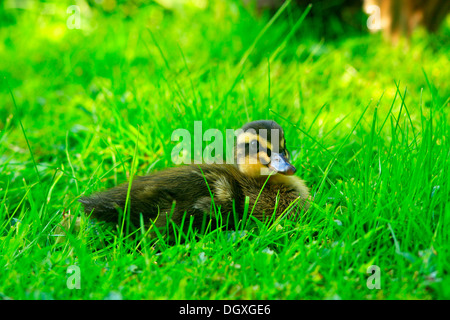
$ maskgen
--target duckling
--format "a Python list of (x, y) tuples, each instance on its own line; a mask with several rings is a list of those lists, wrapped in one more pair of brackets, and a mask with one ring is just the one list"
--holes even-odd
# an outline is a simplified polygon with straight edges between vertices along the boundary
[[(287, 209), (299, 213), (298, 209), (306, 211), (309, 207), (309, 190), (304, 181), (294, 175), (296, 169), (290, 162), (290, 155), (287, 149), (283, 129), (274, 121), (260, 120), (245, 124), (237, 133), (235, 148), (235, 163), (188, 165), (163, 170), (147, 176), (134, 177), (129, 196), (129, 220), (135, 227), (140, 226), (141, 213), (146, 226), (154, 223), (156, 227), (166, 227), (168, 213), (173, 222), (180, 226), (185, 218), (189, 225), (189, 216), (193, 216), (193, 227), (199, 228), (206, 217), (215, 220), (216, 210), (222, 215), (237, 213), (240, 219), (243, 215), (248, 197), (248, 212), (261, 221), (270, 218), (273, 213), (277, 217)], [(103, 192), (97, 193), (79, 200), (84, 205), (85, 213), (99, 220), (115, 223), (121, 222), (118, 209), (124, 210), (128, 191), (128, 182)], [(230, 218), (228, 223), (233, 223)]]

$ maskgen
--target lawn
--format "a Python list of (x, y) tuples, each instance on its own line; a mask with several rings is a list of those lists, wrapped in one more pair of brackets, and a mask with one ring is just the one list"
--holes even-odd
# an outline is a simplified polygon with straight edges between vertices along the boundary
[[(189, 5), (170, 7), (171, 0), (158, 3), (103, 1), (103, 5), (80, 2), (80, 30), (73, 22), (77, 13), (67, 10), (72, 1), (36, 2), (32, 8), (10, 8), (5, 1), (0, 11), (0, 299), (450, 299), (450, 152), (449, 95), (450, 22), (448, 18), (436, 35), (418, 29), (408, 43), (393, 46), (365, 29), (366, 15), (357, 13), (351, 26), (334, 16), (323, 16), (319, 6), (297, 8), (290, 3), (271, 13), (257, 14), (234, 1), (188, 1)], [(126, 181), (135, 175), (143, 175), (172, 166), (173, 132), (180, 127), (193, 132), (194, 121), (202, 121), (202, 129), (238, 129), (247, 121), (270, 118), (282, 125), (298, 176), (306, 181), (314, 198), (312, 208), (297, 221), (283, 219), (274, 224), (260, 224), (250, 218), (234, 230), (222, 229), (179, 235), (170, 240), (161, 235), (148, 237), (144, 228), (130, 238), (113, 227), (97, 224), (85, 216), (78, 198)], [(64, 213), (80, 218), (80, 227), (61, 232)]]

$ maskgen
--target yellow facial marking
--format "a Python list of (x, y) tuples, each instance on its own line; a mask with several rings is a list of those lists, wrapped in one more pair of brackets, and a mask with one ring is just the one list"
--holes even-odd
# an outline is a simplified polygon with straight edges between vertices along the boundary
[(258, 135), (251, 132), (246, 132), (244, 133), (239, 135), (237, 139), (237, 144), (245, 143), (249, 143), (254, 140), (257, 140), (262, 148), (267, 149), (272, 149), (272, 147), (271, 143), (266, 140)]
[[(273, 169), (268, 168), (267, 164), (270, 163), (270, 159), (265, 152), (258, 152), (259, 160), (258, 157), (251, 157), (247, 155), (244, 159), (244, 163), (238, 163), (238, 167), (241, 172), (250, 177), (254, 177), (266, 176), (273, 173)], [(261, 159), (264, 159), (264, 165), (261, 161)]]
[(268, 156), (266, 152), (260, 152), (259, 151), (258, 156), (261, 161), (262, 158), (265, 162), (263, 163), (268, 164), (269, 164), (271, 160), (269, 156)]

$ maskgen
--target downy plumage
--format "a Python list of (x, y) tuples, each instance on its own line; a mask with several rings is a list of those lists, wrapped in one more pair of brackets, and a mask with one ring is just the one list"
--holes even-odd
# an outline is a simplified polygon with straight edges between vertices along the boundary
[[(309, 208), (309, 191), (303, 181), (294, 175), (296, 170), (289, 161), (290, 157), (286, 144), (282, 128), (274, 121), (261, 120), (248, 123), (242, 127), (242, 131), (236, 137), (235, 164), (213, 164), (187, 165), (168, 169), (133, 179), (129, 195), (129, 221), (136, 227), (140, 226), (141, 217), (147, 227), (153, 222), (158, 228), (166, 226), (168, 214), (173, 222), (179, 225), (185, 220), (185, 225), (189, 224), (190, 216), (194, 217), (193, 226), (198, 228), (206, 218), (215, 220), (218, 213), (223, 217), (222, 221), (234, 222), (236, 217), (241, 219), (245, 208), (246, 197), (248, 197), (248, 213), (252, 212), (253, 216), (263, 221), (273, 215), (277, 216), (288, 210), (291, 216)], [(111, 189), (78, 200), (84, 205), (85, 212), (98, 220), (120, 224), (121, 218), (120, 212), (124, 209), (128, 191), (128, 182)]]

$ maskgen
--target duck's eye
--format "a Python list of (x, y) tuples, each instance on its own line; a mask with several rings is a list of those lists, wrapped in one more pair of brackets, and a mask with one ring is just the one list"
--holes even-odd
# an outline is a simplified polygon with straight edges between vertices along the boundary
[(246, 154), (255, 156), (259, 151), (259, 144), (257, 140), (252, 140), (252, 141), (245, 143), (245, 150)]

